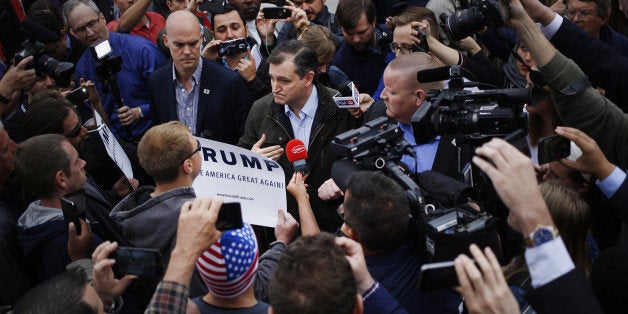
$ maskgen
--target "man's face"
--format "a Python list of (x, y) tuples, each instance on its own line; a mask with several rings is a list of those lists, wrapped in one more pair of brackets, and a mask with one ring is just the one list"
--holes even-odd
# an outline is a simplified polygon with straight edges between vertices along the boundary
[(187, 23), (184, 21), (178, 25), (174, 25), (168, 29), (168, 33), (164, 35), (164, 43), (169, 48), (176, 70), (181, 73), (193, 73), (197, 67), (200, 61), (200, 46), (202, 42), (202, 35), (198, 23)]
[(66, 42), (67, 40), (65, 31), (62, 30), (60, 35), (60, 39), (58, 41), (51, 43), (45, 44), (45, 49), (47, 54), (53, 58), (59, 61), (64, 61), (65, 59)]
[(4, 128), (0, 128), (0, 187), (5, 183), (8, 177), (13, 171), (13, 156), (17, 148), (17, 144), (9, 138), (8, 134)]
[(384, 83), (384, 89), (381, 94), (380, 98), (385, 101), (386, 107), (386, 115), (391, 118), (403, 123), (410, 123), (411, 118), (412, 116), (422, 103), (422, 99), (418, 95), (420, 90), (418, 86), (411, 86), (415, 85), (404, 81), (404, 76), (398, 71), (387, 68), (384, 73), (383, 79)]
[(411, 52), (412, 47), (415, 43), (414, 37), (410, 34), (411, 28), (410, 24), (406, 24), (408, 25), (397, 26), (393, 33), (393, 43), (395, 47), (400, 47), (400, 49), (395, 49), (394, 52), (396, 57), (407, 54), (407, 53)]
[(70, 158), (70, 173), (65, 173), (68, 181), (66, 188), (65, 193), (71, 193), (83, 188), (85, 187), (86, 176), (84, 168), (86, 162), (79, 157), (75, 148), (68, 142), (64, 141), (62, 144), (62, 148)]
[(325, 2), (325, 0), (297, 0), (292, 2), (296, 5), (295, 6), (305, 11), (307, 15), (308, 20), (311, 21), (315, 20), (323, 11)]
[[(584, 2), (577, 0), (570, 0), (567, 7), (568, 12), (567, 17), (574, 23), (580, 27), (586, 32), (595, 37), (598, 37), (600, 28), (606, 23), (606, 18), (598, 15), (597, 5), (594, 1), (588, 2)], [(574, 14), (570, 13), (571, 10)]]
[(247, 36), (247, 31), (246, 27), (244, 23), (241, 19), (237, 11), (231, 11), (224, 14), (217, 14), (214, 18), (214, 35), (215, 39), (224, 41), (236, 39), (243, 38)]
[(43, 90), (56, 88), (56, 84), (55, 80), (51, 77), (44, 73), (41, 73), (41, 74), (37, 76), (37, 79), (33, 86), (30, 90), (29, 92), (33, 94)]
[(281, 105), (288, 104), (303, 104), (309, 96), (309, 90), (307, 87), (312, 84), (314, 74), (310, 72), (301, 79), (295, 71), (295, 66), (292, 59), (284, 61), (282, 64), (275, 64), (271, 63), (269, 67), (269, 74), (271, 81), (272, 92), (276, 103)]
[(189, 2), (188, 0), (170, 0), (172, 1), (167, 1), (167, 5), (171, 12), (173, 12), (186, 9)]
[(374, 42), (374, 36), (375, 20), (371, 23), (368, 22), (366, 16), (363, 12), (355, 28), (351, 30), (342, 29), (345, 40), (357, 51), (361, 51), (372, 45)]
[(79, 3), (67, 16), (71, 34), (83, 43), (88, 46), (99, 41), (109, 38), (109, 33), (106, 27), (106, 21), (103, 15), (97, 13), (92, 9), (83, 3)]
[(80, 145), (88, 134), (87, 129), (82, 125), (80, 120), (77, 115), (73, 110), (69, 110), (69, 112), (63, 122), (64, 134), (69, 142), (75, 147), (79, 147)]
[(241, 10), (242, 10), (244, 14), (247, 21), (254, 20), (255, 20), (260, 9), (260, 0), (245, 0), (243, 1), (230, 1), (230, 2)]

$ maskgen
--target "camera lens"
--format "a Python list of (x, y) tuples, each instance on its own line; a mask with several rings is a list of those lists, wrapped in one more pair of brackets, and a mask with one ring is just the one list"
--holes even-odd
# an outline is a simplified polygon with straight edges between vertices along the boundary
[(60, 87), (66, 87), (70, 85), (70, 78), (74, 71), (74, 64), (67, 62), (61, 62), (47, 55), (43, 54), (37, 59), (37, 67), (41, 69), (45, 73), (49, 76), (54, 78), (56, 83)]
[(477, 7), (470, 7), (470, 8), (463, 10), (456, 15), (448, 16), (446, 23), (446, 28), (449, 32), (450, 37), (455, 40), (460, 40), (477, 32), (484, 28), (485, 24), (483, 20), (484, 18), (483, 14), (479, 11)]

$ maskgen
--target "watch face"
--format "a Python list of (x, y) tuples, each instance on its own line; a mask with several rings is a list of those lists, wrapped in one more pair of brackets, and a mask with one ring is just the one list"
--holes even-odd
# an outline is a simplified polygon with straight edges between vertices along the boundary
[(554, 235), (553, 231), (545, 228), (541, 228), (534, 232), (533, 239), (535, 247), (541, 245), (554, 239)]

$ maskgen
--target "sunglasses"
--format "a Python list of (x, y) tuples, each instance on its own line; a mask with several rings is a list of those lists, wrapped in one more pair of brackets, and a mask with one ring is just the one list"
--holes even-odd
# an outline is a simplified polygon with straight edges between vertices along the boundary
[(82, 130), (82, 124), (80, 122), (68, 133), (64, 135), (69, 138), (74, 138), (80, 135)]

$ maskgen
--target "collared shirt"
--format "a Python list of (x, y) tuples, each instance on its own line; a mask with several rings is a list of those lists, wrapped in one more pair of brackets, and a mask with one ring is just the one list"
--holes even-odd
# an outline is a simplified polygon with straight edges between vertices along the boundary
[(185, 313), (186, 311), (189, 295), (189, 291), (188, 287), (177, 282), (169, 281), (160, 281), (145, 312), (146, 313)]
[(198, 65), (190, 80), (191, 85), (192, 83), (192, 89), (188, 92), (185, 86), (177, 78), (174, 62), (172, 67), (177, 106), (177, 116), (179, 121), (188, 127), (192, 134), (197, 134), (196, 130), (198, 106), (198, 102), (200, 90), (200, 85), (202, 66), (202, 59)]
[(295, 138), (301, 140), (307, 148), (308, 147), (314, 118), (318, 104), (318, 95), (316, 86), (313, 86), (312, 92), (300, 112), (298, 117), (294, 114), (288, 105), (284, 105), (284, 110), (290, 121)]
[[(148, 88), (147, 79), (149, 74), (164, 64), (166, 59), (156, 46), (146, 39), (141, 37), (124, 34), (109, 32), (109, 40), (114, 55), (122, 57), (122, 68), (117, 77), (117, 83), (123, 104), (131, 108), (140, 108), (145, 117), (130, 125), (133, 138), (138, 138), (145, 133), (152, 124), (150, 116)], [(85, 51), (75, 68), (77, 76), (93, 82), (98, 90), (105, 111), (109, 116), (112, 125), (111, 130), (117, 137), (128, 138), (126, 128), (122, 127), (118, 119), (116, 102), (113, 96), (98, 82), (95, 67), (99, 63), (89, 51)]]
[(411, 124), (399, 123), (398, 124), (403, 132), (404, 138), (412, 147), (416, 154), (416, 159), (408, 155), (403, 155), (401, 161), (405, 163), (411, 171), (416, 173), (431, 170), (433, 165), (436, 154), (439, 145), (440, 137), (439, 135), (432, 141), (428, 143), (418, 145), (416, 142)]
[[(158, 13), (154, 12), (145, 12), (145, 14), (149, 20), (148, 25), (136, 24), (129, 33), (135, 35), (143, 37), (148, 39), (155, 44), (157, 44), (157, 39), (158, 35), (165, 26), (165, 18)], [(108, 29), (113, 32), (119, 23), (119, 19), (111, 21), (107, 25)]]

